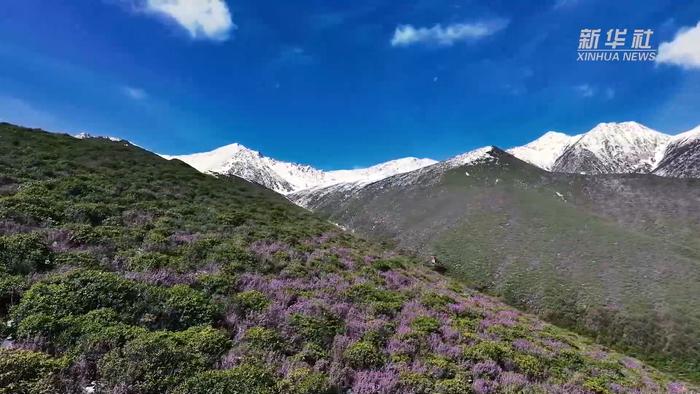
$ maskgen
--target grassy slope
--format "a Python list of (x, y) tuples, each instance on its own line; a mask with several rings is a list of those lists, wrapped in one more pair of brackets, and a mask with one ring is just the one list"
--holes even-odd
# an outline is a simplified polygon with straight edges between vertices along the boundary
[(681, 391), (663, 374), (632, 359), (600, 347), (577, 335), (544, 323), (420, 266), (413, 257), (401, 255), (341, 232), (275, 194), (239, 179), (220, 179), (201, 174), (179, 162), (169, 162), (129, 144), (101, 139), (81, 140), (0, 123), (0, 319), (0, 338), (13, 337), (0, 348), (0, 394), (79, 392), (88, 385), (100, 392), (137, 393), (285, 393), (316, 394), (352, 391), (356, 393), (451, 393), (480, 392), (585, 393)]
[(504, 297), (508, 302), (538, 313), (550, 320), (586, 333), (607, 344), (612, 344), (689, 378), (700, 379), (699, 366), (700, 311), (695, 300), (700, 291), (700, 253), (697, 248), (698, 213), (687, 210), (700, 193), (700, 183), (693, 181), (670, 180), (653, 177), (587, 177), (546, 173), (504, 154), (496, 166), (489, 164), (451, 170), (436, 183), (428, 179), (413, 186), (396, 188), (378, 186), (342, 203), (328, 201), (318, 211), (354, 229), (383, 238), (397, 239), (401, 247), (428, 252), (432, 249), (458, 276), (465, 278), (474, 286)]

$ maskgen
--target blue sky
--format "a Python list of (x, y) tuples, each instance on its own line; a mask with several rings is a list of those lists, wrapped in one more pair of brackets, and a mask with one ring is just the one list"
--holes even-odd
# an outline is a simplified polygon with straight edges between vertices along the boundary
[[(579, 0), (525, 1), (486, 1), (300, 0), (290, 1), (248, 0), (77, 0), (66, 2), (35, 0), (7, 0), (0, 9), (0, 119), (54, 131), (81, 132), (122, 137), (159, 153), (180, 154), (207, 150), (236, 141), (276, 158), (310, 164), (325, 169), (357, 167), (408, 155), (441, 159), (484, 145), (512, 146), (524, 144), (550, 129), (579, 134), (604, 121), (635, 120), (662, 131), (676, 134), (700, 124), (700, 2), (673, 0), (648, 2)], [(622, 63), (576, 62), (579, 33), (582, 28), (651, 28), (654, 48), (665, 42), (666, 62)]]

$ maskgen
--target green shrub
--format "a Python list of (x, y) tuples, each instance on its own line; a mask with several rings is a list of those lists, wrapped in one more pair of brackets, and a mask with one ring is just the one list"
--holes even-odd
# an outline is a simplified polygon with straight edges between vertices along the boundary
[(179, 333), (163, 331), (145, 333), (128, 342), (121, 348), (111, 351), (99, 363), (99, 370), (108, 391), (122, 384), (132, 387), (134, 392), (146, 394), (166, 392), (173, 389), (186, 380), (213, 366), (214, 362), (229, 348), (230, 342), (223, 333), (207, 327), (195, 327)]
[(4, 316), (8, 312), (8, 308), (16, 303), (27, 285), (23, 277), (16, 275), (9, 275), (0, 273), (0, 317)]
[(236, 281), (236, 277), (234, 275), (223, 273), (218, 273), (216, 274), (208, 274), (202, 275), (197, 278), (197, 287), (202, 290), (206, 294), (211, 295), (225, 296), (231, 294), (234, 290)]
[(59, 373), (68, 366), (65, 359), (55, 359), (45, 354), (36, 352), (21, 350), (8, 350), (0, 348), (0, 394), (59, 394)]
[(465, 394), (472, 393), (472, 387), (470, 383), (466, 380), (462, 378), (454, 378), (450, 379), (446, 379), (440, 380), (436, 383), (435, 388), (435, 394)]
[(256, 290), (249, 290), (237, 294), (234, 298), (234, 302), (238, 311), (242, 314), (245, 314), (253, 311), (258, 312), (264, 310), (268, 306), (270, 302), (266, 295)]
[(421, 303), (427, 307), (432, 309), (441, 310), (445, 310), (448, 305), (449, 305), (455, 302), (451, 297), (433, 292), (427, 292), (422, 295), (421, 299)]
[(146, 271), (169, 267), (173, 264), (173, 259), (172, 257), (160, 252), (140, 252), (129, 258), (129, 269), (136, 271)]
[(248, 364), (244, 364), (232, 369), (201, 372), (189, 378), (176, 389), (172, 394), (277, 394), (276, 386), (276, 382), (273, 374), (267, 369), (258, 365)]
[(438, 319), (433, 317), (427, 316), (418, 316), (412, 321), (410, 325), (414, 332), (423, 335), (427, 335), (438, 331), (440, 327), (440, 323)]
[(21, 321), (17, 328), (17, 338), (31, 340), (38, 338), (47, 339), (58, 351), (69, 351), (76, 354), (92, 352), (102, 353), (120, 346), (139, 335), (144, 333), (145, 329), (128, 325), (120, 322), (117, 313), (110, 309), (98, 309), (79, 316), (70, 315), (59, 319), (43, 314), (34, 314)]
[(381, 367), (384, 363), (384, 356), (380, 350), (373, 344), (365, 341), (359, 341), (349, 346), (345, 351), (343, 355), (344, 358), (350, 367), (357, 369), (369, 369)]
[(428, 376), (419, 373), (409, 372), (405, 372), (400, 375), (399, 385), (408, 392), (418, 394), (431, 394), (435, 393), (435, 381)]
[(115, 206), (102, 203), (73, 203), (68, 206), (65, 212), (65, 216), (66, 220), (77, 223), (89, 224), (93, 226), (99, 225), (106, 219), (111, 216), (119, 214), (118, 213)]
[(285, 342), (279, 334), (275, 330), (263, 327), (253, 327), (248, 329), (244, 335), (244, 339), (251, 348), (259, 350), (278, 351), (283, 350), (285, 346)]
[(278, 393), (293, 394), (332, 394), (334, 391), (326, 375), (318, 372), (314, 372), (307, 368), (300, 368), (293, 371), (283, 380), (278, 383), (277, 387)]
[(513, 356), (513, 361), (517, 369), (522, 373), (527, 375), (532, 378), (536, 379), (540, 378), (544, 376), (546, 372), (546, 365), (538, 358), (531, 355), (517, 354)]
[(294, 356), (295, 360), (302, 361), (312, 365), (317, 361), (326, 358), (328, 354), (327, 350), (323, 347), (315, 343), (305, 343), (301, 351)]
[(322, 346), (326, 346), (332, 343), (334, 336), (341, 332), (344, 327), (343, 321), (336, 316), (325, 311), (318, 316), (310, 316), (297, 313), (291, 316), (291, 324), (300, 335), (306, 340)]
[(163, 325), (170, 329), (178, 330), (197, 325), (210, 324), (213, 320), (215, 313), (215, 308), (207, 297), (201, 292), (185, 285), (176, 285), (164, 291), (164, 300), (162, 308), (163, 320)]
[(95, 309), (110, 308), (118, 312), (123, 318), (133, 320), (145, 312), (149, 299), (144, 297), (146, 292), (143, 285), (123, 278), (116, 274), (89, 270), (77, 270), (64, 275), (53, 276), (44, 281), (34, 284), (30, 289), (26, 291), (20, 303), (12, 310), (11, 314), (15, 320), (20, 321), (32, 314), (43, 314), (55, 318), (59, 318), (69, 315), (80, 315)]
[(347, 293), (348, 296), (352, 301), (365, 304), (370, 306), (378, 313), (392, 315), (399, 311), (402, 307), (406, 298), (403, 294), (378, 288), (374, 285), (370, 283), (362, 283), (364, 284), (355, 285), (350, 288)]
[(4, 271), (10, 274), (16, 274), (25, 275), (33, 272), (49, 270), (54, 266), (53, 259), (53, 253), (42, 238), (38, 233), (29, 233), (27, 234), (17, 234), (0, 237), (0, 271)]
[(466, 347), (464, 356), (469, 359), (477, 361), (489, 361), (487, 360), (503, 361), (509, 359), (512, 354), (512, 350), (509, 345), (494, 341), (484, 340), (472, 346)]
[(388, 271), (394, 269), (402, 269), (406, 267), (407, 262), (405, 258), (399, 257), (392, 257), (394, 258), (383, 259), (379, 259), (372, 262), (372, 267), (378, 270), (383, 272)]

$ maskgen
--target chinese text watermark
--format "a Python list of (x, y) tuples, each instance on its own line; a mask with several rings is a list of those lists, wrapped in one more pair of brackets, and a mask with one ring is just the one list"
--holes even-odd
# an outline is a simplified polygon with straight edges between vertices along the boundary
[[(621, 29), (617, 28), (604, 31), (601, 29), (593, 29), (585, 28), (580, 31), (578, 48), (577, 53), (577, 61), (625, 61), (636, 62), (653, 61), (656, 59), (657, 49), (652, 46), (651, 40), (654, 33), (653, 29), (634, 29), (628, 35), (628, 29)], [(601, 45), (601, 34), (604, 36)]]

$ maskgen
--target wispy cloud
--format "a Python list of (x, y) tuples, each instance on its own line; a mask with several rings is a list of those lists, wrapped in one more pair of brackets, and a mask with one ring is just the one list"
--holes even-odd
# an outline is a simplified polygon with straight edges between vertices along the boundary
[(176, 24), (187, 31), (193, 39), (205, 39), (217, 41), (224, 41), (228, 39), (232, 30), (236, 28), (233, 22), (229, 8), (224, 0), (104, 0), (106, 1), (126, 5), (132, 12), (143, 13), (160, 16)]
[(615, 89), (609, 87), (605, 88), (601, 88), (585, 83), (580, 85), (574, 86), (574, 89), (581, 97), (585, 98), (600, 97), (606, 100), (611, 100), (615, 97), (616, 93)]
[(503, 29), (508, 25), (508, 20), (500, 20), (483, 21), (472, 23), (462, 23), (452, 24), (445, 26), (438, 24), (431, 27), (415, 27), (409, 24), (398, 26), (395, 30), (390, 44), (395, 47), (404, 47), (416, 44), (423, 44), (441, 46), (451, 46), (460, 41), (474, 41), (494, 34)]
[(665, 42), (660, 45), (656, 59), (657, 63), (663, 63), (680, 66), (687, 69), (700, 69), (700, 21), (696, 26), (679, 30), (673, 40), (669, 42)]
[(33, 127), (50, 127), (55, 126), (56, 118), (51, 114), (35, 107), (29, 102), (17, 97), (11, 96), (0, 95), (0, 121), (16, 123), (24, 126)]
[(582, 84), (574, 87), (576, 88), (575, 89), (582, 97), (587, 98), (593, 97), (596, 93), (596, 89), (592, 86), (588, 84)]
[(565, 8), (572, 7), (579, 3), (580, 0), (555, 0), (555, 1), (552, 8), (556, 10)]
[(123, 86), (122, 89), (123, 93), (130, 98), (134, 100), (143, 100), (147, 98), (148, 96), (146, 92), (142, 89), (130, 86)]
[(276, 65), (287, 65), (300, 66), (313, 64), (315, 60), (313, 56), (305, 51), (305, 49), (298, 46), (287, 46), (282, 49), (279, 54), (275, 60)]

